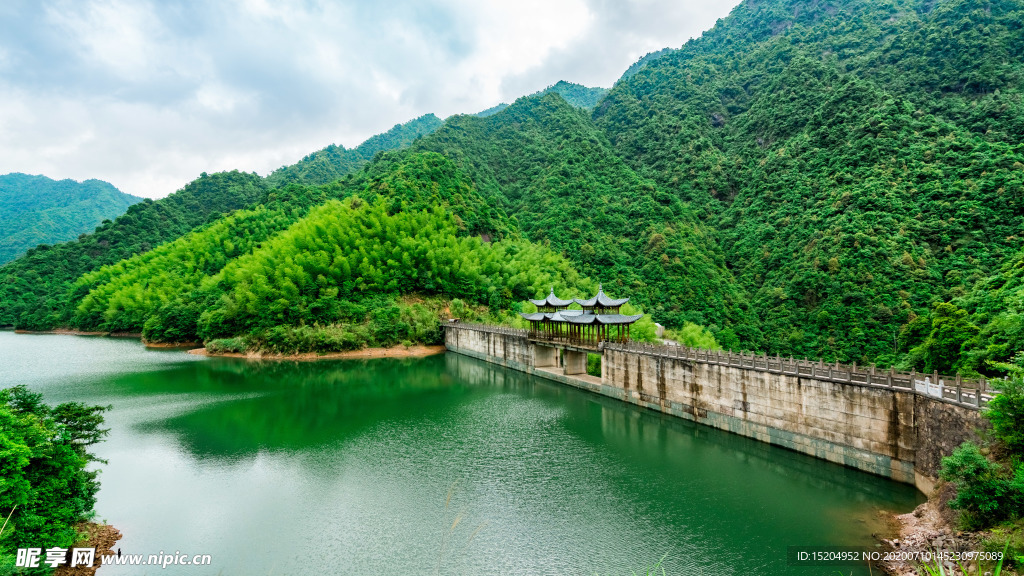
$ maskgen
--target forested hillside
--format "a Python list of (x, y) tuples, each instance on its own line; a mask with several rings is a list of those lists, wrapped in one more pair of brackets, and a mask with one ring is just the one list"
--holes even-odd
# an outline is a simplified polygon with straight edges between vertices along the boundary
[[(742, 332), (753, 326), (742, 306), (743, 299), (728, 270), (713, 233), (703, 226), (685, 203), (668, 194), (653, 181), (639, 177), (624, 161), (615, 155), (605, 136), (595, 128), (585, 112), (569, 105), (556, 93), (521, 99), (507, 109), (491, 117), (460, 116), (449, 119), (436, 133), (417, 142), (410, 150), (431, 150), (450, 157), (473, 178), (485, 199), (516, 217), (523, 233), (533, 241), (546, 242), (572, 260), (586, 275), (602, 280), (612, 293), (629, 295), (663, 322), (678, 326), (687, 321), (724, 328), (731, 325)], [(725, 340), (735, 339), (727, 332)]]
[(83, 233), (90, 231), (104, 220), (115, 218), (143, 199), (121, 192), (109, 183), (97, 180), (78, 182), (69, 179), (58, 181), (42, 176), (14, 173), (0, 176), (0, 266), (39, 244), (50, 244), (70, 240)]
[(14, 326), (27, 329), (48, 329), (62, 324), (68, 310), (66, 294), (72, 283), (84, 273), (149, 250), (159, 245), (184, 235), (197, 226), (215, 219), (225, 213), (247, 206), (264, 198), (267, 192), (263, 179), (255, 175), (235, 172), (202, 176), (174, 194), (157, 201), (146, 200), (129, 208), (127, 213), (112, 221), (105, 221), (90, 234), (84, 234), (76, 240), (52, 246), (42, 245), (28, 251), (26, 255), (0, 268), (0, 326)]
[[(1024, 0), (762, 0), (744, 2), (703, 36), (677, 49), (654, 52), (630, 67), (606, 96), (565, 82), (488, 114), (418, 119), (352, 151), (329, 147), (259, 182), (232, 207), (247, 209), (181, 237), (226, 209), (168, 227), (148, 225), (131, 236), (130, 246), (114, 249), (113, 225), (76, 243), (37, 251), (1, 269), (0, 321), (30, 328), (72, 324), (105, 330), (150, 328), (155, 338), (218, 337), (237, 331), (266, 338), (276, 317), (292, 330), (357, 322), (331, 306), (405, 297), (409, 290), (458, 297), (501, 308), (540, 286), (533, 262), (521, 282), (493, 268), (500, 250), (551, 250), (593, 281), (602, 281), (614, 295), (628, 295), (670, 328), (692, 321), (707, 327), (721, 344), (774, 353), (940, 370), (991, 373), (1024, 345), (1020, 279), (1024, 268), (1024, 110), (1021, 99), (1024, 46)], [(473, 261), (443, 260), (438, 268), (484, 265), (482, 294), (455, 283), (440, 284), (383, 271), (422, 256), (410, 247), (388, 256), (408, 225), (435, 230), (422, 241), (467, 250)], [(345, 250), (367, 250), (367, 271), (356, 276)], [(159, 250), (83, 277), (89, 271), (176, 239)], [(368, 242), (359, 243), (354, 222), (364, 222)], [(376, 229), (393, 225), (396, 236)]]
[(1022, 3), (967, 0), (875, 2), (853, 0), (825, 2), (745, 2), (703, 37), (647, 65), (615, 87), (593, 116), (622, 159), (677, 197), (690, 202), (706, 224), (720, 232), (722, 252), (760, 320), (763, 339), (747, 345), (772, 352), (849, 360), (901, 361), (945, 370), (985, 368), (958, 352), (936, 365), (935, 354), (919, 348), (932, 332), (934, 304), (967, 297), (1021, 248), (1021, 207), (1024, 176), (1021, 101)]
[[(409, 154), (340, 184), (318, 187), (293, 185), (269, 195), (266, 203), (234, 213), (160, 247), (82, 276), (69, 293), (70, 326), (90, 330), (141, 332), (149, 341), (215, 341), (232, 340), (233, 349), (253, 348), (280, 352), (302, 350), (333, 351), (401, 341), (437, 341), (441, 303), (433, 296), (485, 306), (498, 314), (548, 286), (585, 293), (595, 284), (579, 275), (562, 257), (549, 249), (518, 239), (512, 221), (499, 209), (490, 209), (465, 175), (445, 156), (428, 152)], [(408, 295), (422, 299), (418, 302), (399, 301)], [(491, 244), (480, 239), (505, 238)]]
[(670, 48), (663, 48), (663, 49), (649, 53), (639, 59), (633, 64), (622, 74), (617, 82), (620, 82), (629, 78), (630, 78), (650, 63), (674, 51)]
[(508, 236), (512, 226), (503, 212), (487, 207), (465, 176), (446, 158), (438, 154), (422, 153), (409, 155), (376, 173), (366, 173), (346, 182), (321, 187), (293, 185), (269, 194), (267, 201), (250, 209), (237, 211), (157, 248), (83, 275), (74, 285), (67, 298), (75, 312), (64, 321), (81, 330), (116, 332), (143, 332), (150, 341), (181, 341), (198, 339), (196, 323), (201, 312), (211, 303), (208, 294), (198, 290), (205, 279), (218, 273), (233, 260), (261, 248), (265, 242), (306, 216), (310, 208), (328, 201), (358, 194), (364, 202), (386, 206), (391, 213), (443, 209), (454, 222), (458, 235)]

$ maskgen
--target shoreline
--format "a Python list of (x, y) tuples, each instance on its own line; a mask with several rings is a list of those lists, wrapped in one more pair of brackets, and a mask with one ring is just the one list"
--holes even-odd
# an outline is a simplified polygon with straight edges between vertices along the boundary
[[(927, 500), (908, 513), (890, 515), (896, 533), (888, 539), (880, 535), (876, 538), (886, 550), (894, 553), (891, 560), (882, 562), (879, 566), (889, 576), (916, 576), (920, 574), (918, 563), (907, 559), (926, 555), (935, 551), (983, 551), (983, 540), (991, 533), (987, 530), (976, 531), (960, 530), (957, 526), (957, 512), (948, 507), (949, 500), (955, 497), (956, 491), (952, 485), (943, 484), (929, 496)], [(980, 573), (978, 561), (968, 561), (964, 564), (969, 574)], [(1003, 574), (1014, 575), (1020, 572), (1003, 566)], [(953, 565), (946, 565), (947, 570), (953, 569)], [(987, 565), (986, 570), (991, 570), (991, 565)]]
[(35, 334), (52, 335), (95, 336), (121, 338), (135, 338), (142, 339), (142, 333), (122, 332), (85, 331), (67, 328), (57, 328), (49, 330), (36, 330), (14, 329), (14, 334), (26, 334), (31, 335)]
[(292, 354), (268, 354), (259, 352), (239, 353), (232, 352), (218, 353), (213, 353), (205, 348), (197, 348), (188, 350), (188, 354), (210, 357), (216, 357), (237, 358), (249, 360), (296, 361), (309, 361), (343, 359), (405, 358), (414, 358), (425, 357), (440, 354), (446, 352), (446, 347), (442, 345), (417, 345), (406, 347), (399, 345), (389, 348), (366, 348), (358, 350), (327, 353), (318, 353), (312, 352)]
[(94, 522), (84, 522), (76, 526), (85, 537), (74, 545), (80, 547), (95, 548), (94, 560), (92, 566), (80, 566), (72, 567), (66, 564), (58, 566), (52, 576), (93, 576), (102, 565), (101, 556), (116, 554), (115, 544), (122, 538), (122, 533), (113, 526)]
[(190, 349), (202, 348), (202, 342), (149, 342), (142, 338), (142, 342), (146, 348), (161, 349)]
[(26, 334), (30, 335), (37, 334), (52, 334), (63, 335), (86, 336), (107, 336), (112, 334), (108, 332), (96, 331), (85, 331), (70, 329), (35, 330), (14, 329), (14, 334)]
[(399, 345), (389, 348), (366, 348), (358, 350), (324, 353), (309, 352), (292, 354), (275, 354), (258, 352), (236, 353), (231, 352), (213, 353), (203, 347), (202, 342), (148, 342), (138, 333), (90, 331), (84, 331), (72, 329), (59, 328), (45, 331), (21, 330), (14, 330), (15, 334), (36, 335), (63, 335), (97, 337), (128, 338), (139, 339), (146, 348), (155, 349), (184, 349), (189, 354), (208, 357), (219, 357), (238, 358), (250, 360), (312, 361), (321, 360), (346, 359), (401, 358), (418, 358), (444, 353), (447, 348), (443, 345), (414, 345), (407, 348)]

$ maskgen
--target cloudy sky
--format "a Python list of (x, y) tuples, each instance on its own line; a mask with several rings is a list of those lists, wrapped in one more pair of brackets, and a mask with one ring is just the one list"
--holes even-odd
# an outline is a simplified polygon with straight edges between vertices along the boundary
[(203, 172), (238, 169), (264, 175), (332, 142), (350, 147), (397, 124), (429, 112), (442, 116), (475, 112), (543, 88), (561, 79), (593, 86), (610, 86), (631, 63), (649, 51), (680, 46), (726, 16), (739, 0), (419, 0), (365, 1), (353, 0), (1, 0), (0, 5), (0, 173), (19, 172), (80, 180), (99, 177), (132, 194), (157, 198), (169, 194)]

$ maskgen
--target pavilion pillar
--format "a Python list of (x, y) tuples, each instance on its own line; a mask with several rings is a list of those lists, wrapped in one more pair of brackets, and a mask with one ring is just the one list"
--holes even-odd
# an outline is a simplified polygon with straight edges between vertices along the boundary
[(534, 363), (534, 367), (554, 367), (558, 366), (558, 349), (554, 347), (540, 345), (536, 343), (533, 347)]
[(587, 353), (578, 351), (566, 350), (564, 352), (564, 375), (585, 374), (587, 370)]

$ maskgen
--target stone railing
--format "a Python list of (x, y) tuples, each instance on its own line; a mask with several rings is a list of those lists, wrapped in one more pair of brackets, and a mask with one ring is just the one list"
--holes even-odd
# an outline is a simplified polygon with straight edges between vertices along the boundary
[(824, 381), (907, 391), (967, 407), (978, 409), (986, 404), (994, 393), (985, 378), (967, 379), (960, 376), (943, 376), (936, 372), (929, 374), (876, 369), (873, 365), (868, 367), (836, 363), (830, 363), (739, 352), (709, 350), (671, 345), (655, 345), (643, 343), (606, 343), (604, 349), (635, 353), (789, 375), (812, 378)]
[(490, 325), (475, 323), (449, 322), (442, 325), (446, 328), (466, 329), (483, 332), (494, 333), (525, 338), (529, 335), (527, 330), (494, 325)]
[[(626, 343), (602, 342), (598, 349), (621, 351), (782, 374), (813, 378), (819, 380), (847, 384), (901, 390), (975, 409), (985, 406), (994, 393), (986, 378), (962, 378), (959, 374), (954, 376), (940, 375), (936, 372), (930, 374), (877, 369), (873, 366), (863, 366), (824, 362), (740, 352), (712, 350), (673, 345), (658, 345), (634, 342)], [(526, 330), (485, 324), (454, 322), (445, 324), (445, 327), (471, 330), (527, 338), (530, 332)]]

